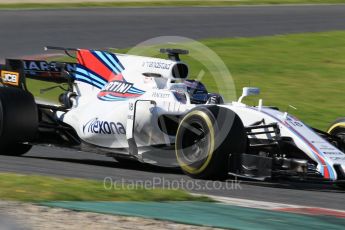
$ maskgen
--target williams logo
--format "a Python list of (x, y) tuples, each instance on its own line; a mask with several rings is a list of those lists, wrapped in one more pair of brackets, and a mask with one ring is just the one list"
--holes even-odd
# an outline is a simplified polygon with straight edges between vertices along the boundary
[(125, 128), (122, 123), (118, 122), (114, 122), (102, 121), (98, 120), (98, 118), (94, 118), (88, 122), (83, 126), (83, 133), (104, 134), (126, 134), (126, 132)]

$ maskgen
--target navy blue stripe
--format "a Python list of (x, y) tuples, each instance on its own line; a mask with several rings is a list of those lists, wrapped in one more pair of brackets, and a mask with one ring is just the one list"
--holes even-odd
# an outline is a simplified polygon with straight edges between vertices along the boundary
[(100, 100), (105, 101), (122, 101), (127, 100), (127, 98), (123, 98), (117, 97), (119, 98), (113, 98), (105, 96), (103, 97), (99, 97)]
[[(91, 74), (93, 73), (87, 74), (77, 71), (76, 74), (76, 75), (80, 75), (91, 80), (92, 81), (94, 81), (98, 83), (103, 86), (107, 84), (107, 81), (103, 80), (102, 78), (100, 79), (94, 78), (98, 76), (93, 77)], [(76, 77), (77, 79), (77, 76)]]
[[(91, 51), (92, 55), (99, 60), (102, 64), (108, 68), (108, 70), (112, 71), (110, 72), (114, 72), (114, 70), (100, 57), (99, 57), (95, 51)], [(118, 74), (120, 72), (115, 73), (117, 72), (114, 73)]]
[(78, 64), (77, 67), (78, 68), (80, 68), (86, 71), (87, 72), (89, 72), (94, 75), (106, 82), (108, 82), (108, 80), (107, 80), (98, 74), (89, 69), (82, 65)]
[(129, 90), (131, 90), (141, 93), (145, 93), (145, 91), (139, 89), (134, 87), (133, 87)]
[(99, 83), (99, 82), (89, 78), (82, 74), (78, 74), (76, 78), (76, 80), (80, 80), (81, 82), (81, 80), (86, 81), (90, 84), (97, 85), (98, 88), (103, 88), (104, 84)]
[(83, 76), (96, 81), (103, 85), (107, 84), (108, 82), (101, 78), (96, 75), (92, 74), (93, 73), (86, 71), (88, 70), (82, 69), (77, 69), (76, 73)]
[(90, 73), (86, 72), (86, 73), (79, 71), (75, 73), (78, 75), (80, 75), (84, 77), (97, 82), (102, 85), (108, 84), (107, 83), (107, 82), (102, 79), (98, 78), (96, 77), (98, 76), (94, 76)]
[(143, 94), (145, 94), (140, 92), (129, 90), (126, 92), (133, 94), (141, 94), (139, 95)]
[(113, 61), (109, 59), (107, 55), (102, 52), (101, 52), (104, 58), (113, 65), (114, 69), (115, 69), (119, 72), (117, 73), (121, 73), (122, 71), (122, 69), (117, 68), (117, 66), (112, 62)]
[(122, 69), (123, 71), (125, 69), (121, 62), (120, 61), (115, 54), (111, 53), (107, 53), (113, 57), (111, 58), (115, 58), (114, 59), (117, 63)]

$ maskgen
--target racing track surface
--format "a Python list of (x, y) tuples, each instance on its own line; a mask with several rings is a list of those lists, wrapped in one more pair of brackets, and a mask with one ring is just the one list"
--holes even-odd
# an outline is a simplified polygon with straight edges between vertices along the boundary
[[(44, 147), (35, 147), (30, 153), (20, 157), (0, 156), (0, 171), (31, 173), (72, 177), (89, 178), (102, 180), (106, 177), (110, 177), (113, 181), (122, 182), (122, 180), (130, 183), (137, 182), (141, 180), (151, 181), (160, 187), (163, 180), (167, 188), (169, 182), (175, 181), (173, 187), (177, 183), (185, 188), (200, 187), (193, 192), (238, 198), (301, 205), (307, 205), (345, 210), (345, 191), (339, 190), (326, 185), (284, 182), (277, 183), (240, 181), (240, 185), (241, 189), (237, 189), (230, 181), (225, 190), (225, 182), (216, 182), (213, 186), (209, 181), (193, 180), (183, 174), (178, 170), (163, 168), (140, 164), (129, 165), (117, 162), (111, 158), (99, 155), (59, 149), (52, 149)], [(193, 181), (194, 185), (184, 182), (180, 179)]]
[[(38, 10), (10, 11), (0, 11), (0, 59), (6, 57), (13, 57), (41, 53), (43, 46), (48, 45), (71, 47), (127, 47), (154, 36), (169, 35), (179, 35), (193, 38), (251, 36), (304, 32), (310, 32), (345, 29), (345, 5), (337, 6), (288, 6), (254, 7), (214, 8), (194, 8), (102, 9), (51, 10), (47, 11)], [(35, 147), (30, 153), (23, 157), (0, 156), (0, 171), (31, 173), (101, 179), (109, 176), (116, 180), (150, 180), (158, 176), (169, 181), (182, 179), (191, 180), (178, 171), (140, 165), (122, 165), (109, 158), (92, 154), (39, 147)], [(315, 185), (308, 185), (297, 183), (273, 183), (241, 182), (242, 190), (222, 190), (216, 189), (196, 191), (202, 193), (248, 199), (325, 207), (339, 209), (345, 209), (345, 193), (329, 186)], [(201, 186), (208, 182), (202, 181)]]
[(345, 29), (345, 5), (323, 6), (289, 6), (212, 8), (208, 7), (192, 8), (131, 8), (57, 10), (42, 10), (0, 11), (0, 58), (20, 56), (41, 53), (45, 45), (84, 48), (98, 48), (113, 47), (118, 48), (129, 47), (153, 37), (160, 36), (183, 36), (196, 39), (214, 37), (254, 36), (304, 32), (312, 32)]

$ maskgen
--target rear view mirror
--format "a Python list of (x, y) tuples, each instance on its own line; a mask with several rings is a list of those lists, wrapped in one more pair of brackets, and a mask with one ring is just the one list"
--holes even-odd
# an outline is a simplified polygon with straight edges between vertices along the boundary
[(255, 87), (244, 87), (242, 93), (241, 97), (240, 97), (238, 101), (240, 104), (244, 97), (245, 97), (253, 95), (259, 95), (260, 93), (260, 89)]

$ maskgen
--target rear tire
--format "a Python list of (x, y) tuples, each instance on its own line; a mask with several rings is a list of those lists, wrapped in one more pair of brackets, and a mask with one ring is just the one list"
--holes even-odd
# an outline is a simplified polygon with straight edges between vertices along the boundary
[(226, 179), (229, 169), (229, 158), (230, 154), (240, 154), (246, 152), (247, 138), (242, 121), (235, 112), (223, 107), (215, 106), (196, 108), (188, 113), (182, 120), (177, 131), (175, 148), (177, 160), (182, 170), (188, 175), (194, 178), (203, 179)]
[(0, 87), (0, 155), (21, 155), (27, 152), (31, 149), (31, 145), (22, 144), (31, 141), (35, 138), (38, 128), (38, 117), (37, 106), (33, 97), (30, 93), (17, 88)]
[(24, 154), (30, 151), (32, 147), (32, 145), (17, 143), (11, 146), (2, 146), (0, 147), (0, 151), (1, 155), (14, 156), (19, 156)]

